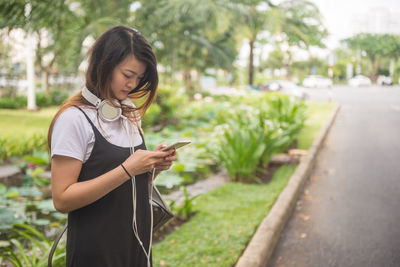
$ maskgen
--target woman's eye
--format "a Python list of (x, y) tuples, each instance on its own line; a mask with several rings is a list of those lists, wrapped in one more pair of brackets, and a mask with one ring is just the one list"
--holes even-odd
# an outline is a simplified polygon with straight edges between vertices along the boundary
[(123, 74), (127, 79), (130, 79), (131, 77), (129, 75)]

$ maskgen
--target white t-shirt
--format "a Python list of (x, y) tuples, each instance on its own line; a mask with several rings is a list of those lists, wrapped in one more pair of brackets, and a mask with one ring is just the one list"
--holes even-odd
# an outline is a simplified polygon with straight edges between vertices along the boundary
[[(83, 163), (87, 161), (92, 151), (95, 140), (94, 131), (84, 115), (77, 107), (70, 107), (60, 114), (56, 120), (53, 129), (51, 140), (51, 157), (58, 155), (68, 156), (79, 160)], [(98, 116), (97, 111), (94, 107), (85, 106), (81, 108), (87, 115), (106, 140), (115, 145), (122, 147), (130, 147), (130, 142), (128, 134), (123, 123), (123, 119), (120, 119), (113, 122), (105, 122)], [(140, 145), (143, 141), (137, 127), (133, 123), (129, 123), (128, 131), (130, 132), (133, 137), (133, 145), (136, 146)]]

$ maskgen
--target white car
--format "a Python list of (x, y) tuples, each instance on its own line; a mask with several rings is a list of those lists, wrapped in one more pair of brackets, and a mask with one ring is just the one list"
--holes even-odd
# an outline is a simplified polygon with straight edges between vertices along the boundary
[(368, 77), (361, 75), (357, 75), (347, 81), (350, 86), (360, 87), (358, 86), (367, 86), (371, 85), (371, 81)]
[(388, 86), (393, 85), (392, 78), (389, 76), (379, 76), (377, 80), (377, 84), (380, 85), (384, 86), (386, 85)]
[(280, 81), (275, 81), (278, 83), (279, 87), (279, 89), (275, 91), (277, 91), (283, 94), (294, 96), (295, 98), (302, 99), (307, 99), (308, 97), (307, 93), (305, 92), (305, 88), (299, 86), (294, 83), (289, 81), (279, 80)]
[(314, 88), (319, 87), (331, 87), (332, 85), (332, 80), (328, 78), (324, 77), (320, 75), (310, 75), (303, 80), (303, 86), (306, 87)]

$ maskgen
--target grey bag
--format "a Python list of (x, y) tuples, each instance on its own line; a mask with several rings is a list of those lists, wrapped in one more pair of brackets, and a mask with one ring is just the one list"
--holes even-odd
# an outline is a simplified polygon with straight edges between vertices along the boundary
[(149, 184), (152, 188), (152, 196), (153, 218), (153, 232), (157, 231), (157, 230), (171, 219), (173, 218), (173, 215), (169, 207), (164, 201), (161, 196), (161, 195), (155, 185)]

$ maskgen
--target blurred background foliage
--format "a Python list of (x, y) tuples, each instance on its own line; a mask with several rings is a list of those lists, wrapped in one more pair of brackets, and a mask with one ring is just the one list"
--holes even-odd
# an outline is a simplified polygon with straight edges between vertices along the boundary
[[(161, 142), (169, 143), (181, 139), (191, 139), (193, 143), (179, 151), (180, 158), (171, 169), (161, 175), (156, 182), (164, 194), (206, 178), (225, 169), (233, 181), (256, 183), (273, 154), (284, 152), (298, 140), (302, 149), (307, 149), (331, 109), (303, 102), (292, 97), (249, 90), (248, 85), (254, 86), (272, 79), (290, 79), (300, 83), (310, 73), (327, 76), (329, 66), (326, 59), (311, 56), (311, 48), (324, 48), (328, 31), (322, 22), (321, 15), (315, 4), (305, 0), (284, 0), (280, 2), (265, 0), (13, 0), (0, 1), (0, 163), (12, 163), (21, 170), (22, 178), (14, 185), (0, 183), (0, 264), (4, 257), (16, 266), (41, 266), (49, 248), (50, 240), (65, 222), (66, 216), (56, 211), (52, 205), (49, 175), (49, 157), (46, 151), (46, 133), (50, 122), (60, 104), (79, 88), (86, 65), (87, 52), (94, 40), (110, 27), (122, 24), (138, 29), (152, 45), (159, 63), (160, 82), (157, 99), (148, 110), (142, 122), (148, 147), (152, 149)], [(343, 82), (348, 78), (346, 74), (348, 64), (359, 65), (364, 74), (376, 79), (378, 75), (392, 75), (396, 82), (400, 72), (400, 37), (392, 34), (360, 34), (342, 41), (342, 46), (333, 52), (337, 59), (333, 66), (335, 82)], [(25, 61), (14, 56), (17, 48), (8, 40), (12, 40), (23, 50), (29, 35), (35, 46), (36, 103), (41, 109), (35, 112), (24, 110), (27, 101), (18, 84), (3, 84), (4, 80), (19, 81), (25, 80)], [(201, 84), (201, 78), (214, 77), (218, 86), (230, 87), (229, 94), (215, 95), (212, 88)], [(186, 192), (185, 205), (173, 209), (187, 220), (196, 208)], [(255, 51), (268, 44), (272, 49), (267, 58), (260, 57)], [(312, 124), (312, 134), (304, 130), (309, 122), (309, 105), (317, 125)], [(288, 173), (277, 177), (282, 188), (295, 167), (290, 165)], [(309, 60), (297, 60), (295, 54), (300, 51), (310, 54)], [(245, 65), (237, 63), (244, 44), (246, 61)], [(198, 219), (198, 224), (206, 228), (216, 221)], [(248, 193), (240, 189), (243, 199), (252, 198), (254, 191), (252, 187)], [(248, 206), (240, 207), (244, 218), (249, 218), (246, 212), (253, 203), (249, 202)], [(224, 255), (231, 260), (240, 255), (242, 246), (238, 246), (235, 255)], [(65, 249), (62, 243), (57, 257), (62, 263)], [(221, 225), (231, 225), (230, 218), (219, 218)], [(190, 239), (204, 233), (191, 230)], [(248, 243), (239, 232), (240, 244)], [(260, 188), (259, 197), (268, 195)], [(214, 251), (205, 244), (201, 249)], [(232, 197), (230, 190), (222, 198)], [(228, 187), (245, 186), (232, 183)], [(211, 231), (208, 236), (219, 236)], [(259, 211), (266, 204), (259, 204)], [(172, 258), (179, 254), (169, 253)]]
[[(221, 69), (230, 75), (225, 84), (257, 84), (265, 79), (265, 73), (279, 70), (280, 74), (267, 77), (291, 79), (300, 82), (306, 75), (313, 74), (328, 75), (328, 59), (311, 57), (305, 62), (299, 61), (294, 55), (300, 51), (309, 52), (312, 47), (326, 48), (324, 43), (329, 33), (323, 23), (320, 12), (315, 4), (306, 0), (286, 0), (277, 2), (266, 0), (148, 0), (144, 1), (120, 0), (105, 1), (83, 0), (14, 0), (0, 2), (0, 28), (5, 36), (18, 29), (34, 37), (36, 50), (36, 74), (42, 78), (40, 85), (47, 96), (50, 96), (49, 77), (55, 74), (79, 75), (84, 70), (86, 54), (90, 46), (97, 37), (110, 27), (121, 24), (136, 28), (147, 38), (154, 48), (160, 67), (161, 83), (182, 85), (189, 92), (199, 88), (199, 75), (209, 75), (208, 69)], [(339, 51), (332, 51), (338, 59), (334, 64), (334, 74), (338, 81), (346, 79), (345, 63), (362, 64), (363, 75), (370, 76), (374, 81), (379, 74), (390, 74), (390, 63), (395, 65), (393, 75), (397, 76), (400, 41), (399, 36), (391, 34), (361, 34), (344, 40)], [(5, 73), (23, 76), (23, 64), (16, 70), (11, 67), (16, 64), (10, 58), (10, 46), (3, 38), (0, 44), (0, 69)], [(269, 53), (268, 58), (256, 58), (255, 49), (259, 49), (266, 44), (275, 49)], [(239, 53), (245, 43), (247, 47), (247, 66), (237, 64)]]

